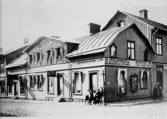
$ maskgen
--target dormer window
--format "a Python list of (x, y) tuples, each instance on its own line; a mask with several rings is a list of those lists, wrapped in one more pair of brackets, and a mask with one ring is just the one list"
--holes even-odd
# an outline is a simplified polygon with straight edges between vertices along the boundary
[(33, 58), (32, 54), (29, 54), (29, 64), (32, 65), (33, 63)]
[(114, 43), (110, 48), (110, 56), (112, 57), (116, 57), (117, 53), (117, 51), (116, 53), (117, 48)]
[(123, 20), (118, 22), (117, 23), (118, 27), (123, 27), (125, 25), (125, 21)]

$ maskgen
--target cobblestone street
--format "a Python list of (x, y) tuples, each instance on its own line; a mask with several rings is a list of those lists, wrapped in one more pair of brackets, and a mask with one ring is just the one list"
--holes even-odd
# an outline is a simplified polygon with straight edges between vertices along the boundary
[(0, 115), (3, 116), (7, 115), (8, 116), (30, 117), (42, 117), (46, 116), (59, 117), (105, 117), (116, 117), (120, 116), (123, 117), (127, 116), (144, 117), (161, 117), (165, 118), (167, 115), (166, 111), (167, 107), (167, 102), (163, 102), (157, 103), (138, 105), (130, 106), (112, 106), (112, 104), (111, 104), (107, 106), (100, 106), (94, 105), (96, 106), (89, 106), (83, 104), (85, 103), (55, 103), (51, 102), (35, 101), (25, 101), (6, 99), (0, 99)]

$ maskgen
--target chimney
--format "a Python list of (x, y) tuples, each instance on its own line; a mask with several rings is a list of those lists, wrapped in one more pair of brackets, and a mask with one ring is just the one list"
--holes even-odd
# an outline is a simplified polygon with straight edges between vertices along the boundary
[(0, 47), (0, 52), (4, 51), (2, 50), (4, 49)]
[(139, 16), (143, 18), (147, 18), (146, 19), (148, 18), (147, 13), (148, 11), (144, 9), (139, 11)]
[(24, 38), (23, 40), (23, 44), (28, 44), (29, 40), (30, 39)]
[(90, 29), (89, 33), (90, 31), (90, 35), (92, 35), (96, 33), (100, 32), (100, 27), (102, 26), (97, 24), (91, 23), (87, 25), (89, 25), (89, 31)]

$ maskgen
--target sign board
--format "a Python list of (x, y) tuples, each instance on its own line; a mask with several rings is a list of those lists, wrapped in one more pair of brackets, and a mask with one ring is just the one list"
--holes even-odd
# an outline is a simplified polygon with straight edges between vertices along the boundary
[(137, 61), (122, 59), (117, 59), (109, 58), (105, 58), (105, 65), (121, 66), (126, 66), (135, 67), (139, 67), (150, 68), (151, 66), (149, 62), (141, 61)]
[(77, 68), (86, 67), (90, 67), (97, 66), (104, 65), (105, 58), (104, 60), (104, 58), (100, 58), (98, 59), (93, 59), (81, 61), (70, 63), (70, 68)]

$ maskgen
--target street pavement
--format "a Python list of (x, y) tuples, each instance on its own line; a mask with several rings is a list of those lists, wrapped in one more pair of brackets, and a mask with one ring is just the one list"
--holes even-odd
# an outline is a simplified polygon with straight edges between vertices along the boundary
[(158, 100), (156, 101), (150, 99), (144, 100), (128, 101), (124, 101), (120, 102), (110, 103), (106, 105), (86, 105), (82, 102), (60, 102), (62, 103), (43, 101), (23, 100), (4, 99), (0, 99), (0, 117), (6, 117), (4, 116), (15, 117), (56, 117), (67, 118), (65, 117), (72, 118), (81, 118), (85, 117), (90, 118), (94, 117), (98, 118), (105, 117), (136, 117), (134, 118), (143, 117), (147, 117), (156, 118), (154, 117), (162, 118), (166, 118), (167, 116), (166, 110), (167, 108), (167, 100), (165, 99), (161, 101)]

